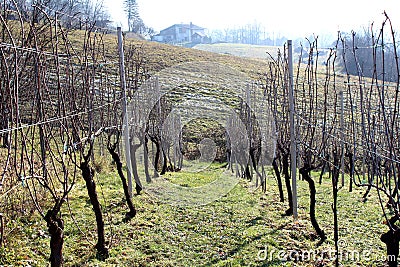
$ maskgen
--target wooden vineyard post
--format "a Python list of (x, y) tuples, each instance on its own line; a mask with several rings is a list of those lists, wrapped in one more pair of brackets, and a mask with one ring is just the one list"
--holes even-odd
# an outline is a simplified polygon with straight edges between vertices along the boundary
[(345, 139), (344, 132), (344, 98), (343, 91), (342, 88), (339, 92), (340, 104), (340, 127), (341, 151), (341, 184), (343, 188), (345, 183), (345, 179), (344, 160), (344, 151), (345, 146), (344, 139)]
[(124, 123), (123, 128), (125, 128), (124, 133), (125, 156), (126, 160), (127, 170), (128, 186), (129, 196), (132, 197), (132, 170), (130, 150), (129, 135), (129, 119), (127, 106), (126, 87), (125, 73), (124, 58), (123, 39), (122, 34), (121, 27), (117, 27), (118, 41), (118, 46), (120, 66), (120, 84), (122, 96), (122, 108), (124, 119)]
[(294, 97), (293, 72), (293, 67), (292, 44), (292, 40), (287, 40), (288, 48), (288, 60), (289, 82), (289, 102), (290, 124), (290, 150), (291, 158), (290, 162), (291, 166), (292, 188), (293, 213), (294, 220), (298, 220), (297, 203), (297, 195), (296, 164), (296, 144), (295, 127), (294, 112), (295, 114)]

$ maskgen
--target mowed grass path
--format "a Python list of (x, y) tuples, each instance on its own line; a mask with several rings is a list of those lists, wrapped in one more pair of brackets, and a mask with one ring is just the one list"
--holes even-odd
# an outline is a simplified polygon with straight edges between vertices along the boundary
[[(63, 215), (65, 222), (65, 242), (64, 253), (66, 266), (317, 266), (332, 266), (332, 261), (315, 259), (295, 262), (284, 262), (278, 254), (278, 250), (313, 251), (333, 250), (333, 217), (331, 209), (331, 196), (330, 181), (326, 179), (321, 186), (317, 186), (317, 215), (322, 227), (328, 235), (328, 240), (320, 246), (308, 219), (308, 199), (307, 184), (299, 180), (299, 222), (294, 222), (292, 217), (281, 216), (287, 204), (280, 203), (274, 178), (270, 176), (266, 195), (254, 189), (248, 181), (242, 180), (225, 196), (205, 206), (191, 207), (178, 207), (163, 203), (146, 192), (133, 198), (138, 211), (137, 216), (128, 222), (122, 221), (126, 210), (119, 178), (114, 171), (109, 170), (97, 175), (98, 190), (105, 214), (107, 239), (109, 240), (110, 256), (104, 263), (96, 259), (94, 245), (96, 241), (95, 221), (83, 182), (78, 183), (70, 195), (69, 204), (64, 206)], [(357, 189), (352, 194), (344, 187), (339, 194), (339, 222), (341, 243), (346, 251), (369, 252), (368, 257), (343, 262), (344, 266), (382, 266), (385, 249), (379, 238), (380, 234), (386, 230), (375, 193), (367, 202), (360, 201), (363, 190)], [(44, 221), (34, 215), (21, 218), (12, 236), (8, 236), (7, 250), (2, 250), (2, 258), (0, 264), (18, 266), (46, 266), (49, 253), (49, 239)], [(172, 183), (198, 186), (202, 184), (195, 180), (193, 173), (187, 173), (187, 181), (183, 172), (177, 175), (166, 173)], [(212, 175), (216, 175), (223, 170), (214, 166), (208, 172)], [(258, 259), (265, 257), (265, 247), (268, 251), (268, 257), (264, 260)]]

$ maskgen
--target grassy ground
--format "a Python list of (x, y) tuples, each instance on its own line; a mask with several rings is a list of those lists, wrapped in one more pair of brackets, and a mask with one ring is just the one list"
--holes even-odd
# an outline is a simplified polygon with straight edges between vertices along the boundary
[[(330, 181), (326, 179), (317, 189), (317, 217), (328, 236), (328, 240), (320, 246), (308, 219), (308, 199), (307, 184), (299, 180), (299, 220), (295, 223), (292, 218), (281, 216), (287, 205), (278, 201), (276, 184), (272, 176), (268, 181), (267, 193), (254, 192), (247, 181), (241, 180), (228, 194), (205, 206), (181, 207), (166, 204), (145, 191), (142, 195), (132, 198), (138, 210), (137, 216), (127, 223), (123, 221), (126, 208), (120, 183), (115, 171), (109, 170), (97, 175), (98, 189), (105, 215), (107, 237), (109, 241), (110, 257), (103, 263), (96, 259), (94, 246), (95, 240), (95, 222), (84, 184), (80, 182), (76, 185), (69, 199), (70, 212), (68, 205), (64, 205), (63, 216), (65, 223), (65, 238), (64, 253), (66, 266), (293, 266), (293, 262), (280, 261), (282, 254), (278, 254), (279, 249), (287, 252), (292, 249), (301, 253), (305, 251), (328, 251), (333, 248), (333, 218), (331, 210), (331, 196)], [(382, 266), (383, 262), (375, 259), (384, 257), (384, 246), (379, 240), (380, 235), (386, 228), (381, 223), (383, 219), (374, 193), (367, 202), (361, 201), (362, 190), (357, 189), (351, 194), (344, 187), (339, 194), (339, 220), (341, 244), (343, 248), (343, 258), (346, 260), (344, 251), (363, 253), (368, 253), (368, 257), (360, 257), (353, 261), (343, 261), (344, 266)], [(46, 266), (49, 253), (49, 238), (44, 221), (32, 214), (16, 220), (12, 235), (8, 233), (6, 247), (1, 249), (0, 265), (27, 266)], [(173, 183), (187, 187), (200, 186), (210, 182), (223, 171), (218, 165), (214, 165), (199, 173), (191, 171), (175, 174), (169, 173), (165, 176)], [(306, 259), (298, 262), (294, 266), (330, 266), (332, 262)]]
[[(284, 262), (279, 259), (282, 255), (277, 252), (282, 249), (300, 251), (333, 249), (333, 218), (331, 210), (331, 196), (330, 181), (326, 180), (317, 189), (317, 218), (330, 238), (320, 247), (307, 216), (308, 202), (307, 183), (299, 181), (299, 220), (295, 223), (292, 218), (281, 216), (287, 205), (279, 202), (276, 185), (273, 178), (269, 179), (267, 193), (255, 192), (249, 183), (242, 180), (226, 195), (204, 206), (180, 207), (164, 203), (148, 190), (133, 199), (138, 211), (137, 216), (128, 222), (123, 222), (125, 207), (120, 181), (115, 170), (111, 167), (96, 175), (98, 190), (105, 216), (108, 245), (110, 249), (110, 257), (103, 263), (96, 259), (94, 246), (96, 238), (95, 220), (83, 181), (80, 179), (71, 193), (68, 204), (63, 206), (62, 214), (65, 221), (65, 234), (64, 253), (66, 266), (292, 266), (293, 262)], [(154, 74), (180, 63), (191, 62), (189, 72), (182, 67), (171, 69), (186, 75), (186, 80), (193, 81), (191, 91), (209, 93), (209, 87), (215, 90), (215, 95), (244, 82), (236, 73), (252, 79), (259, 79), (265, 71), (266, 61), (247, 59), (147, 42), (132, 40), (137, 46), (142, 46), (148, 62), (150, 71)], [(383, 245), (379, 240), (380, 234), (386, 231), (377, 200), (377, 196), (373, 194), (368, 202), (361, 201), (362, 189), (349, 194), (345, 188), (339, 192), (339, 220), (341, 243), (344, 249), (361, 253), (370, 252), (369, 256), (352, 261), (343, 261), (345, 266), (381, 266), (383, 261), (375, 261), (371, 258), (381, 258), (385, 255)], [(44, 220), (38, 217), (37, 213), (26, 212), (15, 220), (7, 222), (5, 246), (0, 249), (0, 265), (27, 266), (46, 266), (49, 253), (49, 238)], [(168, 173), (164, 176), (168, 181), (186, 188), (195, 188), (212, 182), (222, 175), (222, 170), (214, 165), (200, 172), (193, 172), (199, 167), (193, 166), (177, 174)], [(299, 266), (312, 266), (323, 263), (317, 260), (305, 260), (295, 263)], [(107, 36), (107, 44), (115, 49), (116, 36)], [(214, 64), (219, 65), (227, 65), (229, 68), (208, 68)], [(222, 95), (226, 101), (235, 104), (234, 100)], [(221, 86), (208, 86), (211, 82), (223, 84)], [(207, 69), (206, 75), (200, 76), (195, 74), (204, 73), (203, 69)], [(162, 77), (173, 77), (167, 73)], [(237, 71), (230, 71), (231, 67)]]

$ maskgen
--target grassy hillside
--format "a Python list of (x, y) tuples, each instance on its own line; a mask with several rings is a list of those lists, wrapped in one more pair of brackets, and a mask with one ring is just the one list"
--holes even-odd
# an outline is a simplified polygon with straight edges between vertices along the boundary
[(263, 75), (266, 66), (266, 62), (261, 61), (254, 59), (250, 59), (242, 58), (230, 55), (223, 55), (211, 52), (198, 50), (189, 48), (184, 48), (154, 43), (147, 43), (144, 43), (145, 50), (149, 56), (149, 62), (156, 72), (157, 71), (180, 63), (197, 61), (202, 62), (212, 62), (226, 65), (236, 70), (249, 77), (249, 81), (260, 79)]
[[(102, 164), (95, 176), (102, 207), (105, 215), (106, 231), (111, 256), (104, 262), (97, 261), (94, 248), (96, 237), (95, 220), (83, 180), (79, 179), (62, 210), (62, 216), (65, 221), (65, 234), (64, 253), (66, 266), (294, 266), (332, 266), (326, 254), (318, 254), (316, 259), (285, 262), (277, 252), (284, 249), (284, 253), (308, 251), (333, 251), (333, 228), (331, 182), (327, 177), (317, 189), (317, 215), (322, 227), (328, 235), (328, 240), (321, 246), (317, 246), (317, 240), (308, 217), (308, 191), (306, 182), (299, 181), (299, 220), (295, 223), (292, 218), (281, 216), (288, 204), (280, 203), (275, 179), (270, 175), (266, 194), (254, 190), (254, 185), (242, 179), (228, 194), (204, 206), (180, 207), (167, 204), (154, 196), (156, 192), (144, 189), (143, 194), (132, 198), (139, 213), (129, 222), (124, 221), (124, 213), (127, 211), (119, 178), (109, 156), (105, 155), (95, 163)], [(127, 43), (143, 50), (148, 70), (153, 75), (159, 75), (164, 85), (183, 85), (169, 90), (176, 95), (184, 93), (195, 99), (196, 93), (209, 94), (235, 106), (235, 100), (231, 92), (242, 89), (246, 81), (262, 79), (266, 66), (266, 61), (179, 47), (131, 39)], [(359, 189), (350, 194), (345, 187), (339, 191), (339, 223), (343, 252), (369, 253), (369, 258), (343, 260), (344, 266), (381, 266), (385, 248), (378, 238), (385, 228), (377, 201), (361, 201), (363, 191)], [(0, 248), (0, 265), (11, 266), (46, 266), (49, 254), (49, 237), (46, 224), (35, 212), (26, 212), (7, 228), (5, 246)], [(193, 188), (210, 183), (224, 171), (223, 166), (214, 164), (198, 173), (187, 170), (176, 173), (168, 173), (161, 177), (173, 184), (189, 188)], [(115, 58), (116, 36), (105, 36), (110, 56)], [(188, 105), (188, 112), (193, 112), (193, 106)], [(79, 42), (79, 32), (74, 41)], [(174, 66), (183, 63), (192, 63), (187, 65)], [(373, 193), (371, 198), (378, 197)], [(260, 54), (264, 48), (260, 46)], [(181, 78), (175, 80), (177, 74)]]
[(259, 59), (270, 59), (270, 55), (274, 57), (276, 56), (278, 49), (282, 49), (282, 47), (267, 46), (255, 45), (242, 44), (224, 43), (218, 43), (214, 44), (199, 44), (193, 47), (195, 49), (199, 49), (199, 50), (212, 52), (222, 54), (232, 55), (240, 57)]

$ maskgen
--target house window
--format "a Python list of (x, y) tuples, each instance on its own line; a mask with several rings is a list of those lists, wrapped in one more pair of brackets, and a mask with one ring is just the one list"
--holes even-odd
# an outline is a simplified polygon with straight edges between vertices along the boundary
[(184, 28), (180, 28), (179, 31), (181, 33), (186, 33), (186, 29)]

